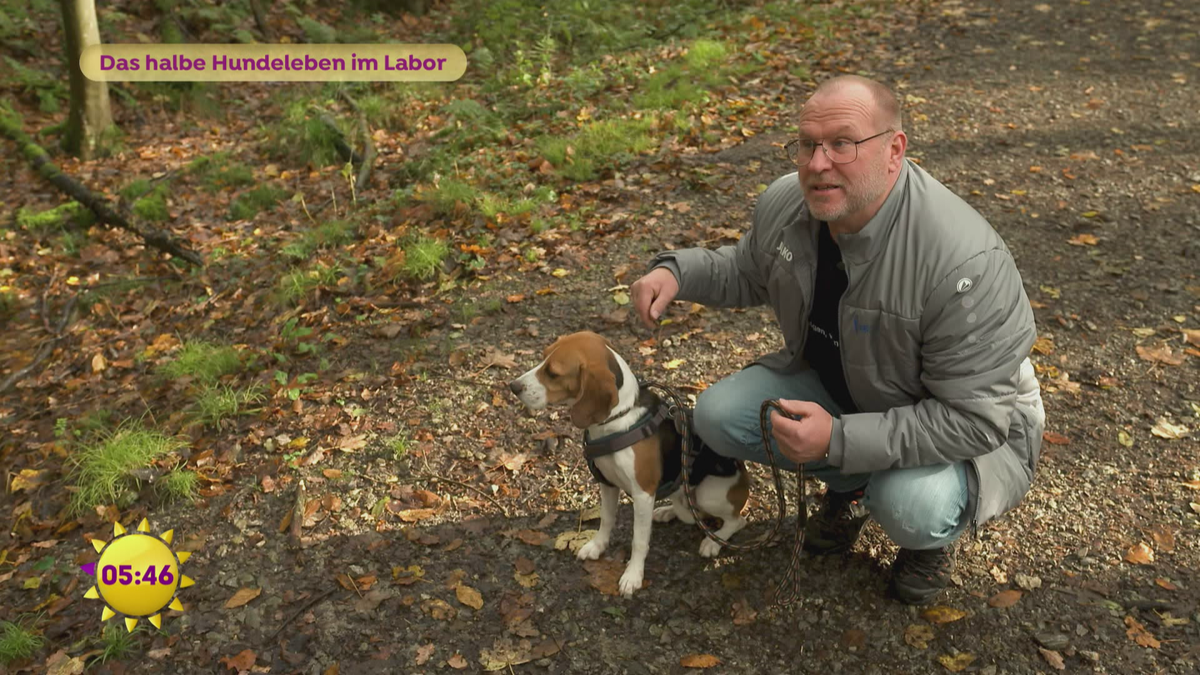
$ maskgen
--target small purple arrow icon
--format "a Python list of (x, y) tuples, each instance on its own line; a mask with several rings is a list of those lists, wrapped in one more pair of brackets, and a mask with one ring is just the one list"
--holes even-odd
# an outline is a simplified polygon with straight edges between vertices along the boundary
[(88, 575), (95, 576), (95, 571), (96, 563), (88, 563), (90, 564), (80, 565), (82, 572)]

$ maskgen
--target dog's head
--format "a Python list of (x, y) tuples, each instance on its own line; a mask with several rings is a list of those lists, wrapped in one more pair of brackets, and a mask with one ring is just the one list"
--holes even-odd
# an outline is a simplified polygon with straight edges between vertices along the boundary
[(566, 403), (571, 405), (570, 415), (572, 423), (579, 428), (586, 428), (605, 420), (618, 402), (619, 379), (622, 379), (622, 371), (607, 341), (596, 333), (585, 331), (561, 337), (543, 351), (543, 362), (509, 383), (510, 390), (531, 410), (539, 410), (553, 404)]

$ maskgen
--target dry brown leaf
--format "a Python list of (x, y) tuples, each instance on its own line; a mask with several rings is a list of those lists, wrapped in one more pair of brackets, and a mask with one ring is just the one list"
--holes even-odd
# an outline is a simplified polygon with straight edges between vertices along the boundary
[(60, 650), (49, 657), (46, 662), (46, 675), (79, 675), (84, 672), (86, 666), (84, 658), (78, 657), (67, 657), (65, 650)]
[(1179, 588), (1169, 580), (1164, 578), (1156, 578), (1155, 583), (1160, 587), (1166, 590), (1171, 591), (1175, 591)]
[(1020, 590), (1009, 589), (998, 593), (991, 597), (988, 601), (989, 606), (996, 608), (1005, 608), (1010, 607), (1020, 600), (1023, 594)]
[(276, 489), (276, 483), (272, 477), (268, 476), (263, 476), (261, 483), (262, 488), (264, 493), (268, 494), (273, 493)]
[(1095, 235), (1088, 233), (1082, 233), (1068, 240), (1069, 245), (1084, 246), (1086, 245), (1093, 246), (1097, 245), (1099, 240)]
[(732, 610), (733, 622), (736, 625), (746, 625), (754, 622), (757, 617), (757, 610), (754, 609), (743, 599), (734, 602)]
[(431, 508), (423, 508), (419, 509), (407, 509), (396, 512), (397, 517), (404, 522), (417, 522), (421, 520), (432, 516), (436, 511)]
[(464, 657), (460, 654), (456, 653), (447, 660), (447, 664), (456, 669), (465, 669), (468, 664)]
[(1140, 358), (1146, 361), (1161, 363), (1166, 365), (1177, 366), (1181, 365), (1184, 361), (1184, 357), (1181, 355), (1174, 354), (1169, 345), (1162, 341), (1158, 346), (1151, 348), (1144, 347), (1141, 345), (1136, 345), (1136, 350)]
[(223, 657), (220, 662), (226, 665), (229, 670), (242, 671), (251, 669), (255, 664), (257, 657), (255, 652), (249, 649), (245, 649), (234, 657)]
[(967, 612), (959, 609), (945, 606), (937, 606), (926, 609), (922, 613), (922, 617), (934, 624), (943, 624), (957, 621), (967, 616)]
[(322, 672), (322, 675), (340, 675), (340, 667), (339, 663), (335, 663), (331, 665)]
[(1047, 431), (1043, 433), (1043, 441), (1056, 445), (1066, 445), (1070, 443), (1070, 439), (1066, 436), (1055, 432)]
[(1124, 622), (1128, 627), (1127, 636), (1132, 639), (1141, 646), (1155, 649), (1159, 649), (1161, 644), (1154, 636), (1147, 631), (1143, 625), (1131, 616), (1126, 616)]
[(619, 595), (619, 579), (623, 573), (624, 565), (620, 562), (615, 560), (600, 559), (584, 561), (584, 568), (589, 573), (588, 584), (603, 594), (614, 596)]
[(432, 656), (435, 650), (433, 642), (425, 645), (418, 647), (414, 665), (424, 665)]
[(455, 589), (457, 599), (463, 604), (477, 610), (482, 609), (484, 603), (480, 593), (475, 589), (464, 584), (459, 584)]
[(367, 443), (367, 439), (366, 434), (342, 438), (338, 444), (338, 449), (347, 452), (352, 452), (364, 448)]
[(534, 572), (527, 574), (523, 574), (520, 572), (514, 572), (514, 578), (522, 588), (532, 588), (537, 586), (540, 577), (538, 573)]
[(549, 539), (549, 535), (543, 532), (527, 529), (518, 531), (516, 534), (519, 539), (525, 543), (534, 546), (540, 546)]
[(1200, 480), (1194, 480), (1190, 481), (1181, 483), (1182, 486), (1195, 490), (1200, 490)]
[(251, 601), (259, 596), (262, 592), (262, 588), (256, 589), (242, 588), (233, 595), (224, 605), (224, 609), (232, 609), (244, 606)]
[(1144, 542), (1139, 542), (1138, 544), (1126, 550), (1123, 559), (1132, 564), (1152, 564), (1154, 560), (1154, 554), (1152, 549)]
[(1045, 355), (1050, 355), (1054, 353), (1054, 345), (1052, 339), (1047, 336), (1043, 336), (1036, 339), (1035, 343), (1031, 347), (1032, 351)]
[(515, 355), (505, 355), (497, 350), (492, 349), (485, 358), (484, 366), (480, 370), (485, 370), (494, 366), (505, 369), (515, 368), (517, 364), (515, 359)]
[(556, 538), (554, 546), (555, 550), (569, 550), (573, 553), (577, 552), (580, 548), (588, 543), (599, 531), (594, 529), (590, 529), (577, 532), (572, 530), (565, 531), (559, 534)]
[(457, 614), (457, 610), (444, 601), (436, 598), (432, 598), (424, 601), (421, 606), (423, 611), (428, 615), (435, 619), (442, 620), (452, 620)]
[(1175, 541), (1174, 532), (1165, 526), (1159, 525), (1149, 532), (1158, 550), (1165, 553), (1169, 553), (1173, 551), (1175, 546)]
[(701, 669), (705, 669), (713, 667), (721, 663), (720, 659), (710, 654), (691, 654), (681, 658), (680, 665), (687, 668)]
[(1057, 670), (1065, 670), (1065, 664), (1059, 652), (1039, 647), (1039, 651), (1048, 664), (1053, 668)]
[(1200, 329), (1181, 329), (1184, 336), (1185, 343), (1197, 346), (1200, 346)]
[(525, 299), (525, 294), (513, 294), (506, 297), (506, 301), (511, 304), (519, 303)]
[(943, 654), (938, 657), (938, 661), (948, 670), (952, 672), (960, 672), (968, 667), (977, 658), (972, 654), (964, 652), (960, 652), (955, 655)]
[(12, 480), (10, 490), (13, 492), (20, 490), (32, 491), (44, 483), (49, 477), (49, 471), (45, 470), (38, 470), (24, 469)]
[(933, 628), (925, 624), (911, 624), (905, 629), (904, 636), (905, 642), (916, 649), (928, 649), (928, 642), (933, 640), (935, 636)]

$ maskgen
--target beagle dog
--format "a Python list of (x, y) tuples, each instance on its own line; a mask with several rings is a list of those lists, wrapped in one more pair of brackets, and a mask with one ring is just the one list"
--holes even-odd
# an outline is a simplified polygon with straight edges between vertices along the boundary
[[(642, 585), (652, 521), (664, 522), (677, 518), (686, 523), (694, 523), (680, 478), (683, 445), (660, 397), (640, 385), (628, 365), (601, 335), (584, 331), (561, 337), (544, 350), (542, 363), (508, 383), (511, 390), (529, 410), (539, 410), (555, 404), (569, 404), (571, 423), (585, 431), (585, 453), (595, 478), (600, 483), (601, 521), (597, 534), (577, 552), (580, 560), (597, 559), (609, 544), (621, 490), (631, 496), (634, 512), (631, 556), (618, 585), (623, 597), (631, 597)], [(699, 449), (690, 473), (698, 510), (724, 521), (717, 534), (726, 540), (747, 524), (741, 513), (748, 498), (749, 481), (742, 462), (720, 456), (693, 436)], [(702, 557), (718, 556), (721, 546), (706, 537), (698, 548)], [(654, 508), (655, 501), (670, 494), (670, 505)]]

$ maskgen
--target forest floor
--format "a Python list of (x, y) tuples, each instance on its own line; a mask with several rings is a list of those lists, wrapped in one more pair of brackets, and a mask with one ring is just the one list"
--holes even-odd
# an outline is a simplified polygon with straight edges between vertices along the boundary
[[(676, 304), (656, 332), (638, 325), (623, 296), (656, 250), (728, 243), (747, 227), (760, 186), (792, 170), (780, 149), (788, 121), (745, 116), (744, 141), (665, 158), (651, 153), (581, 192), (607, 206), (605, 228), (543, 231), (538, 263), (495, 271), (482, 287), (464, 283), (456, 305), (394, 309), (381, 324), (355, 324), (355, 312), (379, 312), (383, 303), (332, 290), (299, 314), (325, 341), (333, 385), (288, 400), (284, 386), (271, 390), (275, 413), (205, 430), (185, 461), (207, 477), (200, 502), (104, 508), (63, 525), (64, 474), (40, 472), (64, 453), (53, 441), (54, 406), (83, 390), (136, 405), (141, 363), (96, 368), (94, 353), (179, 330), (175, 320), (246, 343), (253, 330), (226, 317), (247, 310), (261, 289), (224, 285), (217, 271), (181, 284), (192, 295), (235, 302), (192, 304), (165, 318), (143, 303), (109, 318), (140, 327), (102, 340), (77, 335), (61, 369), (23, 383), (4, 403), (8, 421), (25, 429), (4, 452), (8, 479), (24, 474), (36, 484), (6, 492), (0, 513), (11, 514), (0, 565), (0, 605), (34, 616), (45, 643), (36, 657), (10, 665), (9, 672), (73, 672), (96, 657), (101, 603), (81, 599), (90, 581), (76, 570), (97, 557), (82, 535), (110, 539), (112, 517), (129, 526), (146, 516), (155, 531), (174, 528), (178, 548), (194, 552), (183, 571), (197, 583), (179, 594), (186, 611), (168, 612), (161, 632), (138, 631), (133, 652), (90, 668), (96, 672), (410, 673), (489, 670), (562, 673), (789, 672), (838, 673), (1194, 673), (1200, 666), (1200, 170), (1199, 10), (1183, 2), (1035, 2), (915, 4), (846, 28), (843, 39), (870, 34), (870, 48), (846, 51), (813, 71), (850, 70), (896, 84), (904, 100), (910, 157), (985, 215), (1014, 252), (1040, 331), (1033, 356), (1043, 388), (1048, 430), (1033, 488), (1021, 506), (959, 543), (953, 584), (931, 609), (904, 606), (884, 594), (894, 548), (874, 523), (850, 554), (801, 559), (802, 601), (784, 609), (769, 605), (788, 546), (701, 559), (697, 529), (676, 523), (654, 525), (644, 587), (630, 600), (615, 593), (629, 547), (631, 506), (623, 503), (612, 545), (601, 560), (582, 564), (571, 551), (592, 527), (598, 495), (580, 453), (579, 434), (560, 413), (528, 414), (505, 388), (556, 336), (585, 329), (603, 333), (641, 375), (695, 393), (780, 343), (774, 319), (766, 309), (718, 310)], [(757, 470), (746, 539), (768, 528), (775, 507), (767, 471)], [(793, 106), (810, 90), (769, 73), (752, 84)], [(0, 183), (8, 209), (34, 178), (12, 158)], [(138, 254), (100, 249), (90, 264), (124, 262)], [(396, 338), (399, 327), (432, 348), (412, 352)], [(181, 396), (185, 383), (166, 383), (155, 394)], [(303, 353), (284, 337), (276, 348), (298, 360)], [(302, 523), (291, 537), (300, 483)], [(103, 375), (105, 385), (71, 384)], [(426, 322), (415, 336), (404, 322)]]

